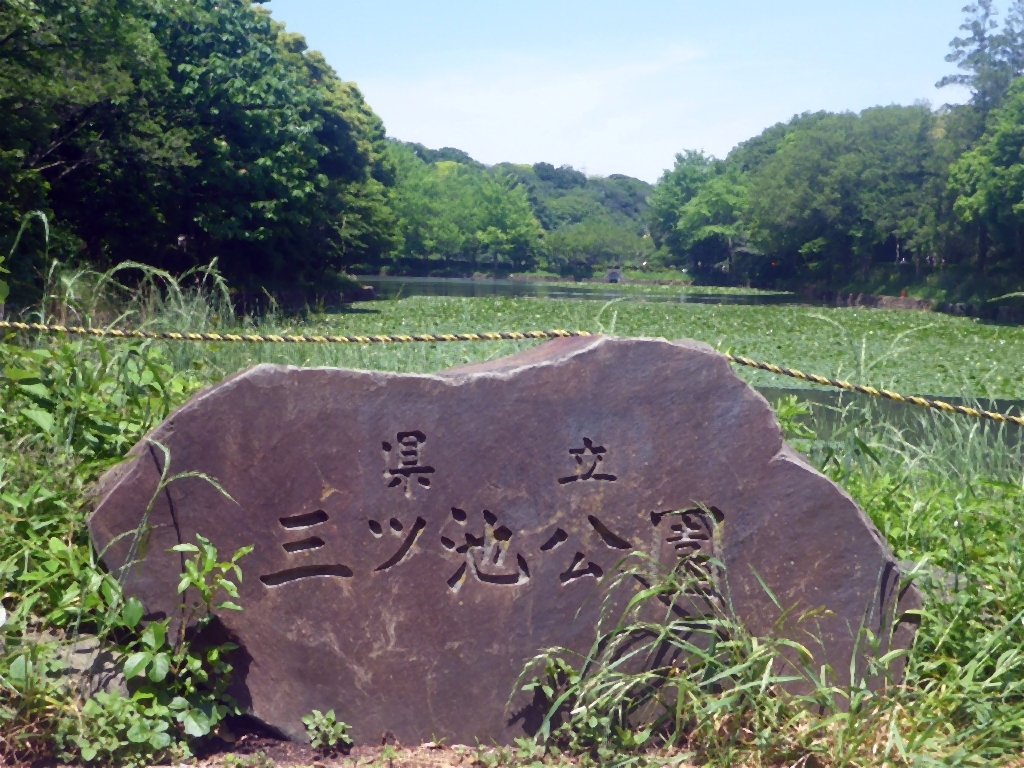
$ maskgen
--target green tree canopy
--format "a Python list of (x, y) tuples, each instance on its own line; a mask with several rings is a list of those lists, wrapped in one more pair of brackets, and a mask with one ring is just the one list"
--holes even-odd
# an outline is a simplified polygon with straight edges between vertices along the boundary
[[(1012, 257), (1017, 270), (1024, 268), (1022, 256), (1022, 225), (1024, 221), (1024, 80), (1018, 80), (1012, 87), (1004, 105), (991, 115), (988, 129), (978, 145), (958, 160), (950, 174), (951, 188), (957, 192), (955, 210), (962, 219), (983, 228), (986, 241), (991, 237), (995, 246)], [(978, 254), (980, 270), (986, 271), (989, 244), (985, 242)]]
[(543, 231), (533, 212), (527, 192), (514, 177), (447, 160), (425, 163), (415, 147), (394, 142), (389, 150), (396, 172), (394, 206), (404, 243), (400, 266), (409, 272), (456, 275), (484, 271), (506, 273), (533, 269), (543, 249)]
[(384, 161), (384, 128), (354, 86), (339, 79), (322, 58), (248, 0), (62, 0), (58, 2), (15, 0), (0, 7), (0, 107), (15, 117), (0, 127), (0, 154), (4, 207), (0, 209), (0, 233), (9, 234), (25, 210), (50, 210), (67, 253), (81, 246), (98, 265), (130, 259), (176, 269), (217, 258), (234, 283), (329, 285), (331, 275), (354, 263), (384, 259), (395, 248), (394, 225), (387, 203), (389, 172)]

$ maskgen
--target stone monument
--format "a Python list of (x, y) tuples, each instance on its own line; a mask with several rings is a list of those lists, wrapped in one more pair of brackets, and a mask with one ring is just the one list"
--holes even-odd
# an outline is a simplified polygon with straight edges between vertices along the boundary
[[(755, 632), (769, 632), (780, 614), (758, 580), (762, 578), (784, 607), (830, 609), (819, 621), (825, 660), (841, 674), (848, 669), (861, 622), (884, 635), (890, 618), (919, 603), (912, 586), (900, 592), (900, 572), (882, 538), (853, 500), (787, 447), (768, 403), (734, 374), (725, 358), (701, 343), (592, 337), (556, 340), (505, 359), (428, 376), (260, 365), (197, 395), (130, 452), (130, 459), (104, 476), (89, 530), (112, 570), (124, 564), (133, 531), (158, 487), (167, 446), (171, 474), (196, 470), (217, 479), (233, 501), (197, 477), (176, 481), (158, 496), (148, 522), (154, 527), (145, 559), (130, 570), (126, 590), (142, 599), (150, 618), (173, 613), (181, 558), (169, 548), (204, 534), (226, 555), (247, 544), (256, 548), (243, 562), (242, 613), (225, 612), (220, 621), (247, 655), (234, 690), (256, 718), (292, 738), (303, 739), (302, 715), (329, 708), (352, 726), (357, 743), (377, 743), (388, 731), (407, 745), (443, 736), (457, 743), (508, 742), (531, 726), (523, 704), (505, 705), (525, 661), (542, 648), (558, 645), (585, 651), (592, 643), (604, 585), (618, 562), (639, 551), (668, 566), (699, 554), (712, 554), (725, 565), (728, 596), (738, 616)], [(896, 643), (907, 643), (911, 629), (897, 628)]]

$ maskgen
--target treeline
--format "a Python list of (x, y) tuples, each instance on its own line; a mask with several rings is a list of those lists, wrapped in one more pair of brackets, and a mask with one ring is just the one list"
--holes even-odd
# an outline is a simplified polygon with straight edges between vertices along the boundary
[(410, 274), (452, 275), (542, 272), (559, 276), (586, 277), (609, 265), (637, 263), (654, 252), (653, 242), (646, 232), (647, 199), (654, 187), (630, 176), (590, 177), (568, 166), (499, 164), (489, 168), (454, 148), (431, 150), (420, 145), (392, 142), (389, 151), (395, 170), (393, 205), (398, 222), (401, 246), (391, 268)]
[[(4, 0), (0, 6), (0, 244), (10, 245), (26, 212), (44, 210), (51, 220), (49, 256), (83, 260), (102, 267), (132, 259), (179, 272), (217, 257), (220, 267), (235, 284), (294, 285), (329, 289), (349, 263), (378, 259), (396, 249), (397, 228), (389, 201), (391, 178), (383, 126), (354, 85), (342, 81), (318, 53), (308, 51), (302, 37), (288, 33), (259, 6), (243, 0)], [(45, 251), (42, 229), (34, 226), (8, 266), (14, 297), (31, 295), (40, 286)]]
[(1000, 24), (992, 0), (982, 0), (964, 9), (968, 17), (946, 60), (957, 63), (962, 73), (944, 79), (938, 85), (964, 84), (972, 91), (971, 103), (934, 110), (926, 105), (878, 107), (858, 114), (805, 113), (738, 146), (722, 161), (694, 151), (677, 155), (674, 168), (664, 174), (651, 198), (651, 230), (666, 262), (687, 267), (698, 280), (773, 286), (815, 286), (821, 289), (891, 291), (916, 285), (920, 292), (966, 299), (1019, 289), (1024, 281), (1024, 74), (1024, 0), (1015, 1)]
[(596, 179), (567, 166), (499, 164), (488, 168), (458, 149), (435, 150), (391, 140), (355, 85), (342, 80), (321, 57), (251, 0), (3, 0), (0, 17), (0, 253), (7, 253), (27, 213), (42, 210), (51, 224), (49, 243), (34, 223), (8, 265), (15, 302), (38, 294), (50, 257), (104, 267), (131, 260), (178, 272), (215, 260), (234, 286), (334, 290), (353, 272), (450, 275), (528, 273), (589, 277), (613, 266), (683, 268), (698, 282), (889, 292), (908, 287), (948, 298), (991, 296), (1024, 288), (1024, 2), (1016, 0), (1001, 20), (991, 0), (975, 2), (948, 59), (962, 71), (939, 83), (967, 85), (971, 103), (934, 110), (927, 105), (878, 107), (858, 114), (808, 113), (771, 128), (719, 159), (694, 151), (681, 153), (655, 187), (623, 175)]
[(386, 140), (384, 127), (353, 84), (342, 80), (321, 57), (252, 0), (4, 0), (0, 8), (0, 252), (7, 253), (27, 213), (42, 210), (50, 225), (49, 240), (34, 222), (8, 265), (15, 302), (39, 294), (49, 259), (78, 260), (103, 269), (130, 259), (178, 273), (215, 260), (232, 284), (240, 288), (283, 287), (328, 291), (343, 285), (344, 273), (387, 270), (425, 275), (545, 270), (562, 275), (587, 275), (605, 263), (629, 261), (654, 251), (643, 220), (651, 185), (625, 177), (592, 180), (568, 167), (502, 165), (488, 169), (459, 150), (433, 150)]

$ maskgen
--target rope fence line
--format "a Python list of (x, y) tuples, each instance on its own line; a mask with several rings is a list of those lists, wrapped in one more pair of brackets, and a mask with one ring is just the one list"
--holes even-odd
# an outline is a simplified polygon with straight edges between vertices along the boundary
[(35, 331), (40, 333), (77, 335), (100, 338), (182, 341), (200, 342), (326, 344), (376, 344), (425, 342), (520, 341), (593, 336), (590, 332), (557, 330), (545, 331), (486, 333), (352, 336), (342, 335), (321, 336), (317, 335), (287, 335), (229, 334), (182, 332), (159, 332), (95, 328), (0, 321), (0, 330)]
[(741, 357), (725, 354), (726, 358), (732, 363), (784, 376), (819, 385), (867, 395), (873, 397), (940, 411), (949, 414), (957, 414), (979, 419), (988, 420), (1003, 424), (1011, 423), (1024, 427), (1024, 417), (1005, 414), (956, 405), (937, 400), (914, 396), (907, 396), (884, 389), (880, 390), (873, 387), (852, 384), (848, 382), (811, 374), (806, 374), (798, 370), (786, 368)]
[[(0, 330), (76, 335), (97, 338), (206, 342), (252, 343), (329, 344), (353, 344), (357, 345), (386, 344), (500, 341), (521, 341), (594, 336), (590, 332), (557, 330), (542, 331), (452, 334), (384, 335), (364, 336), (332, 335), (277, 335), (168, 332), (110, 329), (0, 321)], [(864, 386), (737, 356), (726, 353), (725, 357), (734, 364), (792, 378), (809, 383), (867, 395), (872, 397), (968, 417), (1024, 427), (1024, 417), (965, 407), (923, 397), (907, 396), (887, 390)]]

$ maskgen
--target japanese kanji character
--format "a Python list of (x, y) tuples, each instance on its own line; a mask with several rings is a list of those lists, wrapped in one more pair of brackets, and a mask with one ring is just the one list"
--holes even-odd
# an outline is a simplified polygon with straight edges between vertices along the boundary
[(435, 474), (435, 468), (421, 464), (422, 447), (426, 441), (426, 435), (420, 431), (398, 432), (395, 445), (386, 441), (382, 443), (385, 466), (383, 475), (385, 482), (389, 488), (403, 487), (407, 497), (412, 498), (414, 484), (413, 479), (424, 488), (430, 488), (431, 482), (429, 475)]
[[(516, 553), (514, 562), (509, 551), (514, 534), (507, 526), (499, 526), (497, 516), (486, 509), (482, 514), (484, 522), (482, 535), (476, 536), (467, 530), (464, 534), (464, 543), (460, 544), (445, 535), (441, 539), (442, 546), (449, 550), (465, 556), (465, 560), (448, 580), (449, 587), (456, 592), (461, 588), (468, 574), (472, 573), (480, 581), (488, 584), (512, 586), (526, 583), (530, 577), (528, 563), (521, 553)], [(452, 508), (452, 518), (460, 526), (468, 525), (468, 515), (464, 510)]]
[[(260, 581), (268, 587), (275, 587), (308, 578), (323, 577), (348, 578), (353, 576), (353, 569), (341, 564), (333, 564), (313, 565), (307, 564), (260, 576)], [(328, 522), (329, 516), (322, 509), (311, 513), (281, 518), (279, 522), (282, 528), (289, 531), (308, 531)], [(282, 547), (288, 555), (303, 555), (318, 551), (326, 546), (326, 542), (318, 536), (313, 535), (283, 543)]]
[(584, 437), (583, 441), (584, 447), (570, 449), (569, 453), (576, 465), (575, 474), (558, 479), (558, 483), (562, 485), (575, 482), (586, 481), (616, 481), (617, 477), (611, 474), (595, 472), (609, 451), (603, 446), (595, 445), (590, 438)]

